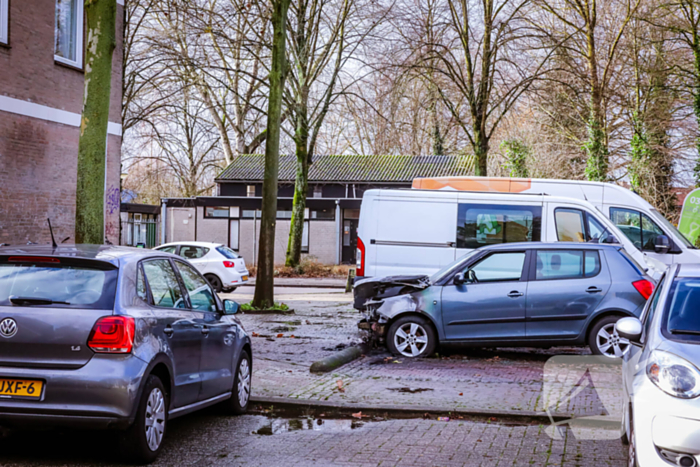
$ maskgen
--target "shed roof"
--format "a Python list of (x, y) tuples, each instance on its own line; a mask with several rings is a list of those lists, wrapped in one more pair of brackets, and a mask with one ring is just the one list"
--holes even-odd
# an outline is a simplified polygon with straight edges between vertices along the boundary
[[(473, 158), (468, 156), (450, 156), (444, 155), (434, 156), (380, 155), (315, 155), (309, 171), (309, 182), (390, 182), (411, 183), (415, 177), (461, 176), (473, 174)], [(240, 155), (217, 177), (216, 182), (251, 181), (262, 181), (264, 172), (264, 155)], [(296, 173), (296, 155), (280, 155), (279, 182), (294, 182)]]

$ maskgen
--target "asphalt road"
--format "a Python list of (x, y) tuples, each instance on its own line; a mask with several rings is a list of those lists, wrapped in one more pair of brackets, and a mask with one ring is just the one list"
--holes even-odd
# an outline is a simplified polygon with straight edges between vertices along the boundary
[[(460, 420), (441, 421), (416, 419), (379, 421), (359, 420), (321, 420), (304, 418), (284, 419), (255, 415), (232, 417), (221, 415), (213, 408), (172, 421), (169, 426), (162, 455), (154, 465), (247, 466), (374, 466), (413, 465), (448, 466), (555, 465), (560, 466), (625, 465), (625, 451), (618, 441), (578, 441), (569, 433), (561, 440), (552, 440), (539, 425), (508, 425)], [(18, 432), (0, 440), (0, 464), (4, 466), (92, 466), (121, 465), (109, 433), (67, 431)]]

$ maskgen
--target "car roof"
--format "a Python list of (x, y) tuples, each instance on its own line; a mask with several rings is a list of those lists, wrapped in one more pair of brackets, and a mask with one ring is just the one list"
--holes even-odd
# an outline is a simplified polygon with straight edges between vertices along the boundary
[(504, 243), (486, 246), (479, 248), (481, 250), (510, 250), (517, 249), (521, 250), (538, 249), (564, 250), (577, 249), (598, 249), (605, 248), (618, 250), (622, 249), (622, 245), (616, 244), (587, 243), (577, 242), (519, 242), (517, 243)]
[(160, 248), (170, 246), (197, 246), (211, 248), (215, 248), (221, 246), (226, 246), (221, 243), (217, 243), (197, 241), (180, 241), (178, 242), (172, 242), (159, 245), (155, 248)]
[(680, 268), (678, 273), (678, 277), (700, 277), (700, 264), (684, 263), (680, 264)]
[(119, 266), (120, 261), (138, 260), (142, 258), (157, 256), (163, 256), (164, 252), (157, 252), (149, 249), (110, 245), (80, 244), (61, 244), (55, 248), (50, 245), (40, 245), (10, 246), (0, 247), (0, 256), (18, 255), (68, 257), (104, 261)]

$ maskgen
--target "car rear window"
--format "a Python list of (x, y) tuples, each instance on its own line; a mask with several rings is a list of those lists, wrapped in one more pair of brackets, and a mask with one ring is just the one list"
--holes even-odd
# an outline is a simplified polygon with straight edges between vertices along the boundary
[(228, 248), (223, 246), (220, 246), (215, 249), (224, 256), (229, 259), (237, 259), (239, 256), (232, 250)]
[(61, 308), (113, 309), (117, 280), (118, 270), (110, 265), (95, 267), (74, 261), (48, 258), (42, 261), (9, 257), (0, 259), (0, 306), (16, 306), (18, 299), (28, 299), (20, 306), (35, 306)]

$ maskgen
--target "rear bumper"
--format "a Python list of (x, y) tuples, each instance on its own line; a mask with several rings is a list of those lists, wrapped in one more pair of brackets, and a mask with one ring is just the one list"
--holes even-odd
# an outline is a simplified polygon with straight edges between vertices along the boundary
[(231, 289), (245, 284), (249, 282), (249, 272), (246, 268), (246, 270), (242, 271), (237, 270), (227, 271), (227, 274), (221, 278), (222, 280), (222, 287), (225, 289)]
[(134, 356), (96, 354), (84, 367), (74, 370), (39, 369), (0, 367), (0, 377), (35, 379), (43, 380), (45, 384), (42, 396), (38, 400), (16, 399), (0, 399), (0, 425), (23, 425), (32, 424), (102, 428), (123, 428), (132, 423), (139, 395), (140, 385), (147, 367), (146, 363)]

